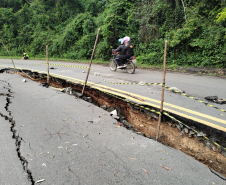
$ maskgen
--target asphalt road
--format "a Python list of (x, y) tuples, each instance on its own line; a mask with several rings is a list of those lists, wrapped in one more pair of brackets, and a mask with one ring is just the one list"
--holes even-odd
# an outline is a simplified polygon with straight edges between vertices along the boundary
[[(150, 139), (143, 137), (116, 125), (116, 121), (105, 111), (86, 102), (69, 95), (60, 92), (52, 88), (45, 88), (28, 79), (26, 83), (22, 83), (22, 76), (3, 73), (0, 76), (0, 108), (1, 141), (0, 158), (0, 185), (12, 185), (31, 184), (36, 181), (44, 179), (40, 184), (47, 185), (73, 185), (78, 184), (82, 185), (111, 184), (141, 184), (145, 185), (150, 184), (195, 184), (222, 185), (226, 182), (214, 174), (204, 165), (200, 163), (188, 156), (178, 151), (163, 145)], [(13, 134), (12, 129), (14, 132), (15, 138), (12, 138)], [(29, 176), (27, 172), (31, 172)]]
[[(118, 70), (115, 72), (111, 71), (108, 66), (96, 65), (92, 65), (92, 71), (88, 80), (90, 82), (94, 83), (98, 87), (102, 85), (122, 91), (133, 93), (137, 96), (143, 96), (140, 98), (145, 99), (145, 103), (151, 103), (155, 107), (160, 108), (161, 92), (161, 86), (157, 85), (150, 86), (130, 85), (121, 85), (108, 83), (105, 81), (118, 83), (133, 82), (138, 82), (142, 81), (147, 82), (155, 82), (162, 83), (162, 72), (150, 70), (136, 69), (135, 74), (129, 74), (122, 70)], [(226, 113), (221, 111), (179, 94), (176, 94), (166, 89), (165, 91), (164, 104), (164, 109), (176, 114), (181, 115), (193, 120), (198, 121), (202, 120), (203, 124), (211, 125), (212, 124), (219, 126), (226, 132)], [(208, 96), (217, 96), (221, 99), (226, 99), (226, 79), (224, 78), (207, 76), (203, 76), (191, 74), (185, 74), (173, 72), (167, 72), (166, 77), (166, 86), (177, 88), (189, 95), (206, 102), (205, 97)], [(87, 73), (87, 69), (83, 68), (76, 68), (57, 66), (49, 66), (55, 69), (50, 69), (50, 73), (57, 74), (85, 81)], [(33, 65), (35, 64), (39, 64), (46, 61), (20, 60), (14, 60), (17, 67), (32, 69), (46, 72), (46, 65)], [(52, 61), (51, 64), (64, 65), (70, 65), (88, 67), (88, 64), (69, 63)], [(10, 59), (0, 59), (0, 67), (7, 66), (13, 66)], [(214, 103), (209, 103), (221, 109), (226, 110), (226, 104), (222, 105)], [(101, 77), (94, 75), (94, 71), (100, 73)], [(143, 101), (136, 101), (142, 105)]]

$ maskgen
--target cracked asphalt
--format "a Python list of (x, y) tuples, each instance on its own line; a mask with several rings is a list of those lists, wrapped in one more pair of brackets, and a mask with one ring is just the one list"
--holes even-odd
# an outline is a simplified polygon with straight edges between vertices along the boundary
[[(95, 84), (95, 87), (105, 86), (105, 88), (115, 88), (123, 96), (127, 96), (119, 91), (124, 91), (136, 94), (135, 96), (145, 99), (146, 103), (152, 104), (154, 107), (159, 108), (160, 104), (162, 87), (159, 85), (148, 86), (136, 85), (129, 85), (111, 84), (111, 82), (116, 83), (126, 83), (135, 82), (137, 83), (141, 81), (146, 82), (162, 82), (162, 71), (146, 70), (137, 68), (135, 74), (132, 75), (123, 70), (118, 70), (115, 72), (111, 71), (108, 66), (92, 64), (92, 69), (88, 81)], [(209, 101), (211, 105), (215, 106), (220, 109), (214, 108), (198, 101), (173, 92), (166, 89), (164, 95), (164, 109), (167, 110), (171, 113), (191, 119), (209, 127), (213, 124), (219, 126), (221, 130), (225, 130), (226, 126), (225, 124), (226, 118), (225, 112), (218, 110), (221, 109), (226, 110), (226, 104), (217, 104)], [(218, 96), (219, 99), (225, 98), (226, 86), (225, 87), (226, 78), (215, 77), (211, 76), (203, 76), (191, 74), (172, 72), (167, 71), (166, 78), (166, 86), (171, 87), (176, 87), (190, 96), (208, 103), (205, 97), (208, 96)], [(87, 69), (82, 67), (88, 67), (88, 64), (64, 62), (55, 61), (51, 61), (50, 66), (55, 64), (54, 69), (49, 68), (52, 75), (59, 75), (68, 76), (65, 78), (74, 78), (80, 80), (86, 80)], [(19, 68), (42, 71), (46, 72), (46, 65), (38, 65), (46, 61), (34, 60), (18, 60), (14, 59), (15, 67)], [(0, 59), (0, 68), (8, 66), (13, 67), (11, 59)], [(80, 66), (78, 68), (64, 67), (66, 65)], [(94, 76), (95, 72), (99, 73), (102, 76)], [(141, 105), (143, 101), (136, 101)]]
[(109, 113), (100, 108), (81, 100), (52, 88), (45, 88), (34, 82), (28, 79), (26, 83), (22, 83), (23, 77), (5, 73), (0, 75), (0, 121), (1, 131), (0, 136), (1, 140), (0, 151), (0, 185), (22, 185), (33, 184), (40, 180), (44, 180), (39, 184), (46, 185), (68, 185), (125, 184), (133, 185), (160, 184), (206, 184), (211, 185), (213, 184), (222, 185), (226, 182), (213, 173), (204, 165), (190, 157), (180, 152), (155, 141), (136, 134), (116, 124), (117, 121), (111, 117)]

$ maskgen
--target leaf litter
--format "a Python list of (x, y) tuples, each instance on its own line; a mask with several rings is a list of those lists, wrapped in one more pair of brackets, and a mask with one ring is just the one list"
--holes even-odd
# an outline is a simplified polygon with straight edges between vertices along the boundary
[(145, 172), (148, 176), (149, 175), (148, 171), (146, 169), (142, 168)]
[(161, 167), (167, 170), (171, 170), (171, 168), (166, 167), (162, 165), (160, 165)]

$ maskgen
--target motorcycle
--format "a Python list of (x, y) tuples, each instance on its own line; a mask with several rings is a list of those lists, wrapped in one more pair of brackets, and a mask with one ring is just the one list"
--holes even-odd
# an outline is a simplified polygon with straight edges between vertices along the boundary
[[(135, 56), (131, 56), (130, 58), (126, 60), (124, 65), (121, 69), (120, 67), (121, 70), (126, 70), (128, 73), (133, 74), (135, 71), (136, 66), (135, 68), (135, 66), (137, 61), (136, 60)], [(112, 71), (116, 71), (117, 69), (117, 63), (116, 61), (119, 55), (118, 52), (112, 51), (112, 54), (113, 58), (111, 59), (110, 60), (109, 66)]]

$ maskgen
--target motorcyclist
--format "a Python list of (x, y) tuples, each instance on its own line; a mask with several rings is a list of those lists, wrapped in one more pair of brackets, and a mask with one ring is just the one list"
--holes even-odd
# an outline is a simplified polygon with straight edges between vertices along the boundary
[(133, 45), (128, 41), (130, 41), (130, 37), (127, 36), (122, 39), (124, 40), (122, 40), (124, 45), (119, 46), (116, 50), (113, 51), (118, 52), (120, 49), (120, 54), (118, 58), (116, 60), (118, 64), (118, 67), (116, 68), (120, 68), (118, 69), (125, 67), (125, 61), (130, 58), (130, 57), (134, 55), (133, 49)]
[(117, 49), (113, 49), (114, 52), (120, 52), (120, 55), (124, 54), (126, 49), (125, 45), (124, 44), (124, 40), (125, 39), (121, 38), (117, 41), (121, 43), (121, 44)]
[(28, 59), (28, 54), (26, 53), (22, 53), (24, 52), (20, 53), (23, 55), (22, 61), (24, 59)]

